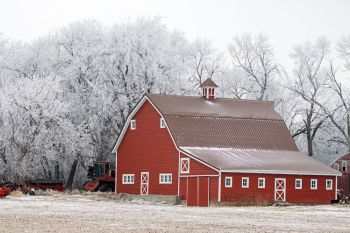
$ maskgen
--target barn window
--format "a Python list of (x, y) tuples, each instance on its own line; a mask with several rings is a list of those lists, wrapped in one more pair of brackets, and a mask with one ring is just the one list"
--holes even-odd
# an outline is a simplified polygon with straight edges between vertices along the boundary
[(333, 181), (331, 179), (327, 179), (326, 182), (326, 190), (332, 190), (332, 185)]
[(334, 169), (339, 171), (339, 164), (337, 163), (334, 164)]
[(302, 179), (295, 179), (295, 189), (302, 189)]
[(160, 128), (165, 128), (166, 127), (165, 122), (166, 121), (162, 118), (160, 118)]
[(317, 179), (311, 179), (310, 188), (315, 190), (316, 188), (317, 190)]
[(342, 161), (342, 170), (340, 171), (347, 172), (347, 161)]
[(258, 188), (265, 188), (265, 178), (258, 178)]
[(242, 177), (242, 188), (249, 188), (249, 178), (247, 177)]
[(180, 161), (180, 166), (181, 164), (180, 171), (182, 173), (189, 173), (190, 171), (190, 159), (188, 158), (181, 158)]
[(170, 173), (161, 173), (159, 176), (159, 183), (162, 184), (172, 184), (172, 174)]
[(232, 177), (225, 177), (225, 187), (230, 188), (232, 187)]
[(131, 120), (130, 126), (131, 130), (135, 130), (136, 128), (136, 120)]
[(134, 174), (123, 174), (122, 177), (122, 184), (134, 184)]

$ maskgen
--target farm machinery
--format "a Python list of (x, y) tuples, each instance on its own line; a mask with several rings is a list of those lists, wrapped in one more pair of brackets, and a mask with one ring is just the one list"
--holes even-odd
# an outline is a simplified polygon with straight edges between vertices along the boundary
[(115, 189), (115, 164), (111, 162), (103, 161), (97, 161), (99, 162), (95, 162), (93, 166), (89, 166), (88, 169), (88, 175), (87, 175), (89, 180), (83, 185), (83, 189), (86, 191), (95, 192), (95, 191), (106, 192), (113, 192)]
[(0, 183), (0, 198), (2, 198), (8, 195), (13, 191), (20, 191), (25, 194), (27, 194), (34, 195), (36, 190), (52, 190), (61, 192), (64, 191), (63, 180), (60, 179), (59, 174), (59, 168), (57, 164), (55, 167), (55, 171), (54, 178), (48, 179), (25, 180), (19, 181), (9, 181)]
[(32, 195), (35, 194), (35, 190), (41, 189), (42, 190), (51, 190), (60, 191), (60, 192), (64, 191), (63, 182), (64, 181), (60, 180), (39, 179), (37, 180), (32, 180), (13, 182), (5, 182), (0, 184), (0, 198), (2, 198), (8, 195), (13, 191), (17, 190), (22, 192), (24, 193), (28, 193)]

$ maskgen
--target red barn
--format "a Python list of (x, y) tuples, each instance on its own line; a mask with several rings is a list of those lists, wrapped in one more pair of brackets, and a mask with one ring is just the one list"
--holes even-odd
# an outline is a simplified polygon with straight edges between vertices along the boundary
[(343, 194), (348, 195), (350, 194), (350, 153), (342, 156), (332, 162), (331, 167), (341, 172), (342, 174), (342, 176), (338, 177), (337, 182), (337, 188), (341, 190), (342, 190)]
[(203, 96), (181, 96), (148, 94), (143, 97), (129, 116), (114, 148), (116, 155), (116, 192), (120, 193), (139, 194), (178, 195), (190, 206), (207, 206), (212, 202), (229, 202), (246, 203), (284, 201), (292, 203), (319, 204), (327, 204), (336, 198), (336, 176), (340, 175), (339, 172), (299, 152), (283, 120), (274, 109), (273, 102), (267, 101), (243, 100), (215, 97), (216, 84), (210, 79), (202, 84)]

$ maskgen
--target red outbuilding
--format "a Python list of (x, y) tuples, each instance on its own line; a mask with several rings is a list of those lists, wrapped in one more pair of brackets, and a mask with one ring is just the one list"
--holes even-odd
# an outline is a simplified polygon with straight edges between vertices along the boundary
[(201, 84), (203, 96), (183, 96), (146, 94), (139, 102), (129, 116), (114, 148), (116, 155), (116, 192), (121, 193), (137, 194), (178, 195), (190, 206), (207, 206), (212, 202), (234, 202), (238, 203), (281, 202), (312, 204), (327, 204), (336, 198), (336, 179), (341, 173), (299, 152), (283, 120), (274, 109), (273, 102), (267, 101), (243, 100), (215, 97), (216, 84), (210, 79)]
[(343, 194), (348, 195), (350, 194), (350, 153), (343, 155), (332, 162), (331, 167), (341, 172), (342, 174), (342, 176), (338, 177), (337, 180), (337, 188), (342, 191)]

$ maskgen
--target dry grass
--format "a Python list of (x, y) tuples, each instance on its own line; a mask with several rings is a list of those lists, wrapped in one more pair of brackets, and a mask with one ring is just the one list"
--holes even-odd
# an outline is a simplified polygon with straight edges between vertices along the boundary
[(16, 191), (12, 191), (10, 194), (10, 196), (19, 197), (26, 195), (21, 191), (19, 190), (14, 190)]

